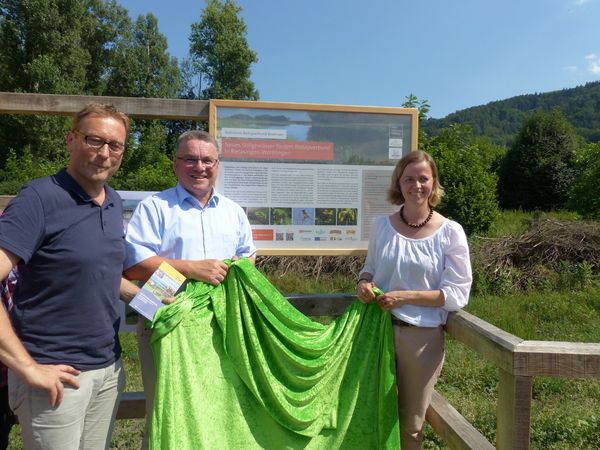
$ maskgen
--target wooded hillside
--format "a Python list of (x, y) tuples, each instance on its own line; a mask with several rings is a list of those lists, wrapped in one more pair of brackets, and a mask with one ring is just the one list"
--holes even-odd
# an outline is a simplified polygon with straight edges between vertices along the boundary
[(560, 107), (569, 121), (575, 126), (577, 133), (590, 142), (600, 142), (600, 81), (588, 83), (582, 86), (558, 91), (517, 96), (508, 99), (492, 102), (485, 105), (472, 107), (450, 114), (442, 119), (428, 119), (421, 123), (422, 130), (430, 136), (438, 135), (439, 131), (455, 123), (468, 124), (472, 127), (474, 134), (488, 137), (493, 142), (500, 145), (511, 145), (523, 122), (523, 118), (530, 113), (539, 109), (548, 111), (556, 107)]

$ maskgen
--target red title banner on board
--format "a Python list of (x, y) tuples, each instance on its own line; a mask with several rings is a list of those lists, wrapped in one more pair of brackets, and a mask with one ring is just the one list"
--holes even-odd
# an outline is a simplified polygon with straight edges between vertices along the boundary
[(225, 158), (268, 159), (305, 160), (332, 161), (334, 158), (334, 142), (297, 141), (277, 140), (259, 140), (237, 139), (222, 139), (221, 148), (221, 156)]

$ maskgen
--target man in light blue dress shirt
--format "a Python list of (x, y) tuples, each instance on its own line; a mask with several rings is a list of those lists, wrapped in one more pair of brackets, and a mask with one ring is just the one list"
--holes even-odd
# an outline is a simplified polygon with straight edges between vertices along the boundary
[[(178, 182), (176, 186), (146, 198), (138, 205), (127, 227), (126, 246), (125, 276), (130, 279), (145, 282), (164, 260), (188, 278), (199, 280), (216, 285), (224, 280), (228, 268), (222, 259), (249, 257), (253, 262), (257, 251), (252, 240), (251, 227), (243, 210), (239, 205), (220, 194), (214, 188), (219, 172), (217, 144), (210, 134), (199, 130), (184, 132), (178, 139), (174, 168)], [(147, 448), (149, 419), (155, 388), (155, 370), (149, 343), (151, 331), (146, 329), (142, 317), (138, 323), (138, 343), (146, 401), (147, 421), (142, 449)]]

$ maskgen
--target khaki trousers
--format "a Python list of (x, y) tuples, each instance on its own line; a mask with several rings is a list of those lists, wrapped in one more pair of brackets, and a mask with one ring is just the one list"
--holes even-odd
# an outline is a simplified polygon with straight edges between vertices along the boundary
[(432, 394), (444, 362), (444, 333), (442, 327), (430, 328), (399, 325), (396, 321), (393, 325), (396, 360), (401, 446), (402, 450), (420, 450), (422, 443), (422, 429), (425, 418), (425, 414), (431, 400)]
[(19, 420), (25, 450), (91, 450), (110, 449), (111, 437), (121, 393), (125, 385), (125, 374), (120, 359), (106, 368), (80, 372), (78, 378), (81, 388), (75, 389), (65, 383), (63, 398), (59, 407), (50, 407), (48, 392), (43, 390), (35, 389), (24, 383), (9, 369), (9, 403)]

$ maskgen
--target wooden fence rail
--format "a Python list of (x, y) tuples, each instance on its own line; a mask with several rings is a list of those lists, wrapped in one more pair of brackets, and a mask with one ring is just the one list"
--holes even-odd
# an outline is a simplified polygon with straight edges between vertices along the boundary
[(182, 120), (208, 121), (209, 115), (209, 101), (201, 100), (166, 99), (150, 98), (120, 97), (103, 97), (75, 95), (34, 94), (22, 93), (0, 92), (0, 113), (11, 114), (34, 114), (71, 116), (83, 108), (87, 103), (94, 102), (111, 103), (121, 111), (131, 117), (143, 119)]

